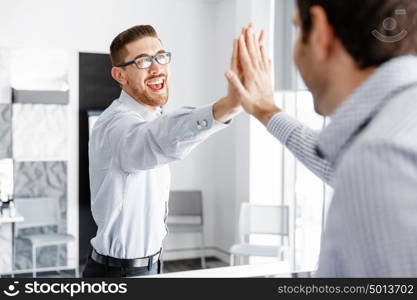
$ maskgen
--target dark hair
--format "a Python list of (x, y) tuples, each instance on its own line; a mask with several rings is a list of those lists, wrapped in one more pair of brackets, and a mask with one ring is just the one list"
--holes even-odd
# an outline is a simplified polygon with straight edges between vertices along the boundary
[(311, 7), (317, 5), (323, 7), (327, 14), (329, 22), (333, 27), (335, 34), (341, 41), (343, 45), (356, 62), (359, 68), (363, 69), (368, 67), (377, 66), (395, 57), (406, 55), (417, 55), (417, 49), (416, 43), (417, 33), (417, 0), (297, 0), (299, 10), (302, 24), (303, 34), (303, 39), (307, 42), (312, 23), (310, 11)]
[(126, 30), (117, 35), (112, 42), (110, 46), (110, 53), (112, 65), (116, 66), (123, 63), (125, 45), (127, 44), (145, 37), (158, 37), (156, 30), (152, 26), (148, 25), (137, 25)]

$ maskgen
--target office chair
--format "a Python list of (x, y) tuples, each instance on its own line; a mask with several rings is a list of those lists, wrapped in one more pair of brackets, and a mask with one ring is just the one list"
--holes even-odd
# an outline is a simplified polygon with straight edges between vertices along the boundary
[[(19, 229), (48, 226), (53, 226), (58, 229), (58, 225), (60, 217), (58, 198), (21, 198), (19, 199), (15, 199), (16, 209), (24, 218), (24, 222), (16, 224), (16, 231), (13, 233), (16, 237)], [(19, 238), (29, 241), (32, 246), (32, 269), (33, 277), (36, 277), (37, 269), (37, 249), (46, 246), (57, 246), (56, 270), (60, 269), (59, 263), (60, 245), (64, 245), (75, 241), (75, 236), (65, 233), (57, 233), (33, 234), (20, 236)], [(78, 266), (75, 269), (75, 276), (79, 277)]]
[(199, 247), (201, 252), (201, 264), (202, 268), (206, 268), (205, 249), (204, 229), (203, 222), (203, 209), (202, 192), (197, 190), (193, 191), (171, 191), (169, 198), (169, 207), (167, 220), (168, 232), (173, 234), (192, 233), (200, 233), (201, 246)]
[[(233, 245), (230, 249), (230, 262), (231, 266), (235, 265), (235, 257), (247, 256), (272, 257), (280, 258), (284, 251), (288, 250), (289, 238), (289, 209), (287, 206), (265, 205), (256, 205), (248, 203), (242, 203), (239, 218), (239, 227), (240, 243)], [(284, 245), (261, 245), (249, 243), (248, 241), (251, 234), (264, 234), (280, 236), (284, 238)], [(287, 242), (285, 246), (285, 241)]]

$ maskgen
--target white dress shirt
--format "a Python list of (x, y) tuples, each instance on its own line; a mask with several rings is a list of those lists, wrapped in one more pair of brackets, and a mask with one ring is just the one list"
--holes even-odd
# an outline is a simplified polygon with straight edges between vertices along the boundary
[(153, 114), (126, 93), (122, 91), (120, 98), (114, 101), (102, 114), (95, 124), (89, 144), (89, 164), (92, 214), (98, 227), (97, 234), (91, 241), (92, 246), (100, 254), (122, 259), (139, 258), (153, 255), (161, 249), (163, 240), (167, 232), (165, 222), (170, 186), (170, 174), (168, 163), (182, 159), (195, 147), (214, 133), (228, 126), (213, 120), (212, 105), (199, 108), (184, 108), (169, 114), (162, 114), (160, 109)]
[(407, 56), (394, 59), (379, 67), (331, 116), (331, 122), (321, 133), (313, 131), (284, 113), (275, 114), (267, 126), (268, 130), (292, 151), (294, 155), (311, 170), (334, 188), (334, 195), (329, 208), (321, 244), (320, 256), (316, 276), (321, 277), (417, 277), (417, 56)]

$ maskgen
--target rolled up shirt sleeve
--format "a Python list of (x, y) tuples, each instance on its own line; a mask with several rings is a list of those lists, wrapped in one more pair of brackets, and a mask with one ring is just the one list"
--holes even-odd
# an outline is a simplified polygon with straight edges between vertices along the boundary
[(331, 178), (333, 171), (331, 164), (316, 153), (316, 147), (319, 133), (305, 126), (300, 122), (294, 118), (283, 112), (281, 112), (274, 115), (267, 124), (267, 130), (293, 153), (296, 158), (300, 161), (310, 170), (325, 182), (331, 185)]
[(119, 118), (115, 118), (108, 131), (108, 138), (111, 139), (112, 151), (119, 154), (115, 156), (117, 161), (125, 172), (134, 172), (138, 170), (142, 170), (151, 169), (170, 162), (183, 159), (186, 156), (198, 145), (216, 132), (228, 127), (228, 124), (221, 123), (215, 120), (213, 114), (213, 105), (208, 105), (200, 108), (183, 108), (169, 114), (164, 115), (151, 121), (146, 121), (136, 114), (132, 113), (127, 115), (125, 114)]

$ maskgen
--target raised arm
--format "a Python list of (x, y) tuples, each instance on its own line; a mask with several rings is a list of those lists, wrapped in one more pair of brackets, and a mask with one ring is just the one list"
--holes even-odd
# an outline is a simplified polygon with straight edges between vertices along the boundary
[(317, 155), (315, 148), (317, 144), (318, 133), (315, 131), (305, 126), (301, 123), (284, 112), (280, 112), (271, 117), (267, 125), (268, 131), (291, 151), (297, 159), (322, 180), (331, 186), (331, 179), (333, 172), (333, 170), (329, 162), (323, 159)]
[(269, 132), (273, 135), (291, 151), (296, 157), (325, 182), (329, 183), (332, 173), (332, 169), (329, 163), (317, 156), (315, 149), (318, 134), (314, 131), (302, 125), (301, 123), (287, 115), (276, 105), (274, 100), (271, 73), (271, 62), (268, 58), (264, 45), (265, 35), (263, 30), (258, 38), (256, 37), (252, 25), (245, 29), (239, 39), (234, 41), (234, 48), (232, 61), (236, 61), (240, 67), (237, 72), (234, 70), (229, 70), (226, 74), (229, 84), (230, 94), (239, 99), (242, 103), (243, 108), (266, 126)]
[(182, 159), (194, 149), (199, 144), (205, 140), (211, 135), (228, 126), (218, 121), (214, 118), (214, 112), (215, 104), (199, 108), (184, 108), (158, 118), (150, 122), (146, 122), (139, 116), (133, 113), (128, 115), (125, 114), (115, 118), (108, 128), (108, 138), (112, 140), (111, 145), (113, 145), (112, 152), (117, 154), (115, 163), (119, 163), (122, 169), (127, 172), (133, 172), (157, 167), (173, 161)]

